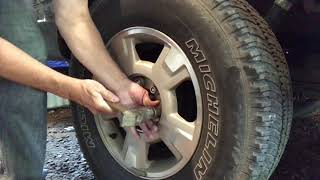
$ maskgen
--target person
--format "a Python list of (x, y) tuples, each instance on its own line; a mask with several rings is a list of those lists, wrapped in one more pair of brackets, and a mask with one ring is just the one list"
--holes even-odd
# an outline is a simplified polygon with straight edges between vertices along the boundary
[[(59, 73), (45, 66), (46, 52), (44, 41), (36, 21), (32, 5), (33, 0), (5, 0), (0, 2), (0, 104), (0, 179), (29, 179), (33, 180), (42, 179), (42, 169), (44, 164), (46, 141), (46, 91), (74, 101), (84, 106), (94, 113), (115, 114), (107, 102), (119, 102), (129, 107), (142, 106), (157, 106), (159, 102), (151, 101), (146, 90), (130, 80), (120, 70), (107, 51), (101, 38), (90, 16), (88, 8), (88, 0), (54, 0), (55, 23), (73, 54), (87, 69), (91, 71), (97, 81), (76, 79)], [(158, 129), (151, 121), (140, 126), (146, 136), (151, 138)], [(139, 137), (134, 127), (129, 130), (138, 138)]]

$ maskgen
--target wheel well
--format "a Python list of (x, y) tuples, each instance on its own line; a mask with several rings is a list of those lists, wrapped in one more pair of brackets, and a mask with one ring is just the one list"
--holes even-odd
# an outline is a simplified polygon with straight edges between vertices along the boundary
[[(291, 75), (295, 102), (297, 103), (308, 100), (316, 100), (320, 98), (320, 74), (320, 48), (319, 44), (320, 40), (320, 26), (316, 25), (319, 18), (320, 20), (320, 14), (316, 13), (317, 9), (310, 9), (310, 5), (303, 1), (298, 3), (288, 12), (288, 16), (282, 23), (275, 33), (283, 49), (287, 59)], [(273, 0), (247, 0), (264, 18), (273, 4)], [(309, 0), (315, 5), (312, 7), (320, 7), (320, 2), (315, 0)]]

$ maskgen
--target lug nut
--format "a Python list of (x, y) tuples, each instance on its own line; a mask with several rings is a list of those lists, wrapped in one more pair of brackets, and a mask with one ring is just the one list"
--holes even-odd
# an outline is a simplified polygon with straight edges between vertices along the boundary
[(150, 89), (150, 93), (152, 94), (156, 94), (158, 90), (157, 89), (155, 86), (152, 86)]
[(133, 81), (143, 87), (145, 82), (144, 83), (144, 79), (140, 77), (137, 77), (133, 79)]

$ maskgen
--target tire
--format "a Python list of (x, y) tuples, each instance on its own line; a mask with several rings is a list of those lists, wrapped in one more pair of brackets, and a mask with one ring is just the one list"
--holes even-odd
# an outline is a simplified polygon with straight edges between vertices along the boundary
[[(267, 24), (245, 0), (192, 0), (178, 1), (160, 0), (156, 1), (142, 0), (122, 0), (118, 1), (104, 0), (97, 0), (91, 7), (92, 17), (105, 42), (109, 42), (111, 38), (124, 29), (138, 26), (153, 28), (165, 34), (174, 40), (181, 48), (189, 60), (198, 80), (202, 106), (202, 119), (201, 134), (196, 149), (188, 163), (178, 172), (171, 176), (163, 179), (179, 180), (186, 179), (217, 179), (243, 180), (250, 179), (265, 180), (269, 178), (276, 167), (284, 150), (289, 134), (292, 116), (292, 97), (290, 79), (288, 68), (282, 49)], [(94, 117), (87, 109), (74, 104), (73, 109), (75, 128), (82, 149), (94, 173), (98, 179), (139, 179), (144, 177), (134, 175), (120, 165), (108, 151), (97, 128)], [(71, 66), (71, 74), (78, 78), (91, 78), (90, 73), (74, 59)]]

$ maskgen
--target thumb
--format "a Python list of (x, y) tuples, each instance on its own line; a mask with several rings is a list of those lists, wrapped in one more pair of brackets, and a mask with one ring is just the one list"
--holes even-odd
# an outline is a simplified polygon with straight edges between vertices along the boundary
[(158, 106), (160, 103), (160, 101), (159, 100), (153, 101), (150, 99), (149, 95), (150, 94), (146, 91), (143, 96), (142, 102), (143, 106), (147, 106), (152, 107)]
[(104, 88), (104, 89), (101, 90), (101, 94), (104, 99), (110, 102), (116, 103), (120, 101), (119, 97), (118, 97), (110, 91)]

